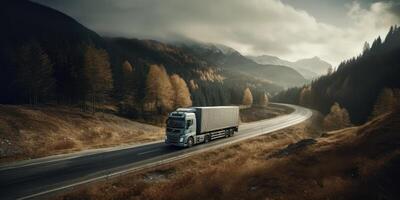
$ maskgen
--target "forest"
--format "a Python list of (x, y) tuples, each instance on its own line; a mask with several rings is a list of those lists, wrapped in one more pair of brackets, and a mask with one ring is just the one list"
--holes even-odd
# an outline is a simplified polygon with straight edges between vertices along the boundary
[[(242, 104), (245, 95), (254, 97), (254, 103), (261, 103), (265, 97), (283, 90), (283, 86), (262, 78), (255, 78), (244, 70), (227, 66), (239, 62), (250, 63), (254, 69), (265, 72), (278, 69), (260, 66), (238, 54), (228, 55), (214, 49), (201, 49), (199, 45), (190, 49), (151, 40), (146, 40), (103, 37), (62, 13), (47, 7), (28, 1), (8, 1), (1, 9), (0, 21), (8, 30), (0, 33), (0, 41), (2, 45), (0, 51), (0, 104), (62, 105), (77, 107), (86, 112), (102, 111), (107, 112), (115, 112), (121, 115), (135, 118), (145, 115), (163, 114), (178, 107), (213, 105), (219, 105)], [(194, 52), (195, 48), (214, 54), (213, 59), (208, 59)], [(298, 83), (303, 83), (303, 77), (293, 70), (284, 69), (290, 74), (289, 78), (297, 77)], [(17, 15), (23, 10), (30, 10), (25, 16)]]
[(313, 81), (311, 84), (288, 89), (273, 97), (274, 101), (301, 105), (321, 111), (323, 114), (327, 114), (331, 111), (331, 107), (335, 105), (347, 110), (350, 116), (351, 122), (355, 124), (361, 124), (371, 118), (377, 110), (382, 109), (382, 104), (386, 105), (386, 109), (392, 109), (396, 101), (400, 96), (398, 90), (400, 87), (400, 80), (398, 76), (400, 73), (400, 27), (392, 26), (383, 41), (380, 36), (375, 39), (372, 45), (365, 43), (362, 54), (341, 63), (336, 70)]

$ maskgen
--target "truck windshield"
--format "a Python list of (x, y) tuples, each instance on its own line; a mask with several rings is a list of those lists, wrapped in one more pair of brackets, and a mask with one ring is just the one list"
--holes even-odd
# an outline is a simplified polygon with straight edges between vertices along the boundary
[(185, 123), (184, 119), (179, 119), (169, 118), (167, 122), (167, 127), (178, 128), (183, 128), (185, 127)]

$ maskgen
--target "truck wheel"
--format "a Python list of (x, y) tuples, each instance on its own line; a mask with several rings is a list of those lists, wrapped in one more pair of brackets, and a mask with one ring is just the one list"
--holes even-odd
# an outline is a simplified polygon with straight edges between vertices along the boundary
[(209, 136), (205, 136), (204, 141), (204, 143), (208, 143), (210, 140)]
[(188, 147), (192, 147), (194, 143), (194, 141), (192, 137), (188, 138), (188, 139), (187, 143)]
[(225, 138), (231, 137), (230, 136), (230, 130), (225, 130)]
[(230, 137), (234, 136), (234, 130), (232, 128), (230, 131)]

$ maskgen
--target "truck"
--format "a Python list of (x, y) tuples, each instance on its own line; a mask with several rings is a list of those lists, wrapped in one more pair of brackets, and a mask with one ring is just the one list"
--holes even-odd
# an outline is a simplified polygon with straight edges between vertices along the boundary
[(239, 127), (239, 106), (211, 106), (209, 107), (202, 107), (180, 108), (170, 113), (166, 122), (166, 132), (165, 143), (171, 145), (183, 147), (190, 147), (196, 144), (205, 143), (218, 138), (230, 137), (234, 135), (235, 131), (237, 132)]

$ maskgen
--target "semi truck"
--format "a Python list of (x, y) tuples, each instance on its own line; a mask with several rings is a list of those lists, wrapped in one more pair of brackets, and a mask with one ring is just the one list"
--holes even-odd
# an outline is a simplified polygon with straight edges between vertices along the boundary
[(238, 132), (239, 122), (239, 106), (212, 106), (210, 107), (202, 107), (180, 108), (170, 113), (166, 122), (166, 134), (165, 143), (171, 145), (183, 147), (190, 147), (196, 144), (205, 143), (218, 138), (229, 137), (233, 136), (235, 131)]

